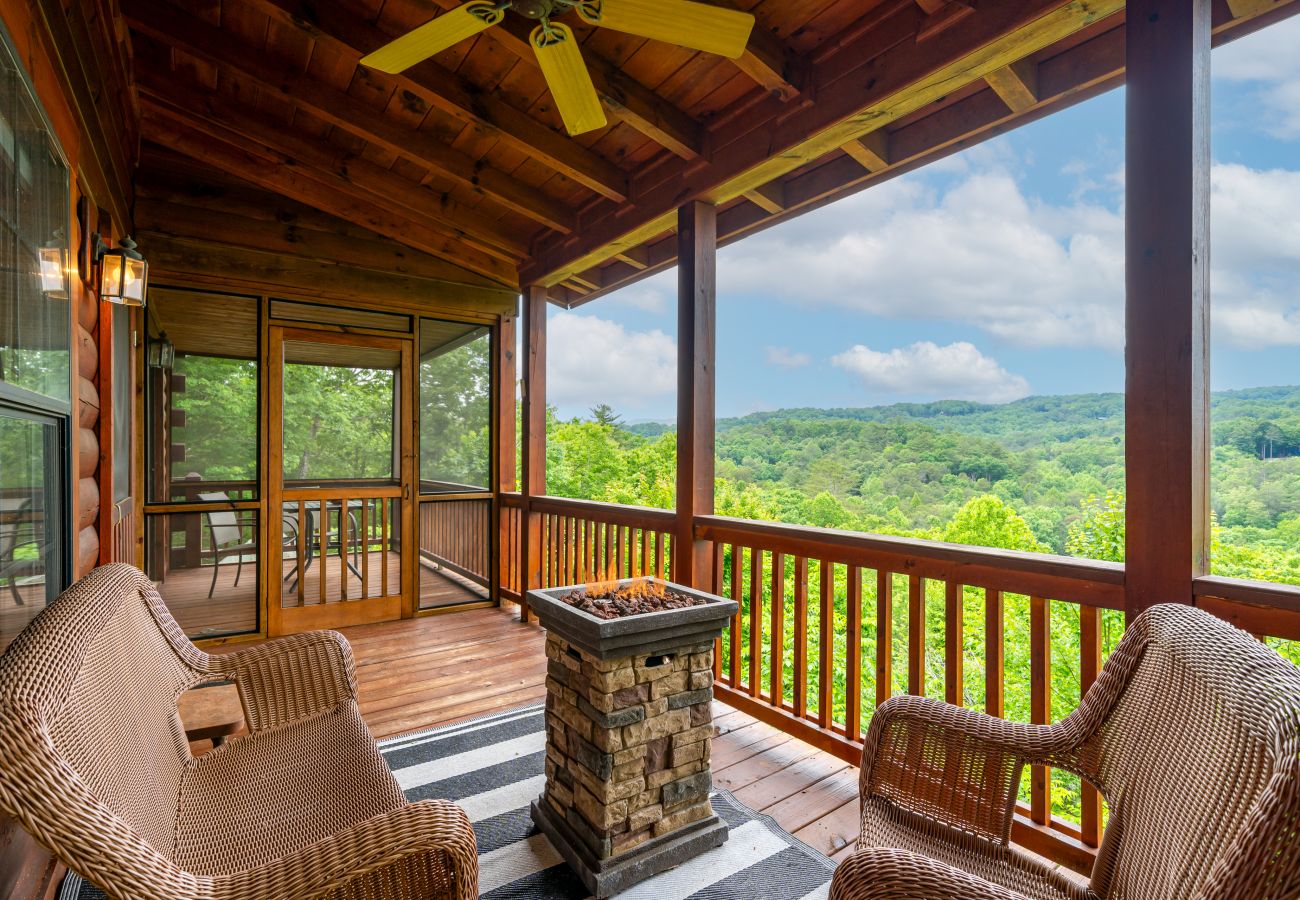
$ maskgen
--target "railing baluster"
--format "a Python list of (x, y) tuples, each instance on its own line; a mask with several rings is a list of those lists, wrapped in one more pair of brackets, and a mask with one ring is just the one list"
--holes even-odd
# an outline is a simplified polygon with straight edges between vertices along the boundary
[[(1080, 605), (1080, 700), (1096, 680), (1102, 666), (1101, 625), (1101, 610), (1095, 607)], [(1092, 847), (1098, 847), (1100, 842), (1102, 814), (1101, 795), (1088, 781), (1081, 781), (1081, 808), (1080, 829), (1083, 844)]]
[[(729, 677), (731, 686), (736, 689), (742, 687), (740, 657), (742, 621), (742, 612), (739, 608), (731, 620), (729, 635)], [(736, 544), (732, 544), (730, 562), (730, 599), (740, 604), (743, 578), (743, 566), (744, 548)]]
[(834, 671), (833, 667), (834, 585), (834, 564), (822, 559), (819, 563), (819, 588), (820, 598), (819, 621), (819, 632), (818, 723), (823, 728), (830, 728), (833, 718), (833, 697)]
[(774, 551), (771, 560), (771, 579), (770, 630), (771, 640), (770, 675), (770, 692), (771, 702), (778, 708), (784, 708), (784, 658), (785, 654), (784, 635), (785, 561), (784, 554)]
[(948, 703), (959, 706), (964, 704), (964, 587), (951, 578), (946, 582), (945, 591), (945, 698)]
[(304, 550), (311, 550), (304, 547), (304, 540), (307, 535), (306, 501), (301, 499), (298, 502), (297, 537), (295, 541), (297, 570), (296, 588), (299, 607), (305, 606)]
[(877, 708), (892, 696), (893, 684), (893, 574), (883, 569), (877, 569), (876, 610), (876, 653), (875, 670), (876, 674), (875, 699)]
[[(1051, 717), (1051, 670), (1050, 613), (1048, 600), (1031, 596), (1030, 601), (1031, 715), (1031, 724), (1049, 724)], [(1033, 766), (1031, 780), (1031, 816), (1034, 822), (1045, 825), (1049, 823), (1051, 814), (1050, 786), (1051, 778), (1050, 768), (1042, 766)]]
[(762, 567), (763, 551), (754, 547), (750, 552), (749, 581), (750, 590), (749, 641), (749, 693), (756, 698), (761, 695), (761, 668), (763, 617), (763, 582)]
[[(724, 573), (724, 555), (725, 545), (720, 541), (714, 541), (713, 546), (714, 563), (711, 579), (711, 593), (721, 596), (722, 592), (722, 581)], [(722, 639), (720, 635), (715, 641), (713, 660), (714, 677), (716, 681), (722, 681)], [(676, 542), (675, 538), (672, 546), (673, 552), (670, 561), (675, 570), (677, 565)]]
[(985, 589), (985, 711), (990, 715), (1002, 718), (1005, 714), (1005, 692), (1004, 688), (1005, 668), (1005, 647), (1004, 642), (1005, 620), (1003, 594), (1000, 590)]
[(925, 579), (912, 574), (909, 578), (908, 678), (907, 693), (919, 696), (925, 696), (926, 606)]
[(349, 598), (348, 591), (349, 537), (348, 526), (350, 509), (348, 498), (344, 497), (340, 499), (339, 516), (340, 584), (340, 599), (346, 602)]
[(319, 601), (323, 606), (327, 601), (328, 525), (328, 509), (326, 501), (322, 499), (318, 501), (317, 536), (319, 540), (319, 558), (318, 575)]
[(666, 535), (662, 532), (656, 531), (654, 535), (654, 574), (659, 578), (663, 580), (666, 576), (664, 565), (664, 555)]
[(381, 538), (382, 586), (383, 596), (389, 596), (389, 529), (390, 499), (382, 498), (380, 503), (381, 513)]
[(802, 556), (796, 556), (794, 577), (795, 581), (794, 638), (793, 660), (794, 698), (794, 715), (799, 718), (805, 718), (807, 711), (807, 678), (808, 648), (807, 621), (808, 607), (808, 559)]
[(846, 709), (845, 728), (847, 736), (854, 741), (860, 738), (861, 724), (862, 660), (861, 656), (862, 638), (862, 571), (858, 566), (847, 566), (846, 653)]

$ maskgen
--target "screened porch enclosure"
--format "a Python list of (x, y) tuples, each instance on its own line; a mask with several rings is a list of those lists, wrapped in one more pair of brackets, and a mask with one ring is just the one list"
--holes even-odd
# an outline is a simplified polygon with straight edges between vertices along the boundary
[[(489, 329), (483, 326), (279, 299), (155, 287), (150, 313), (146, 401), (149, 427), (150, 494), (145, 507), (146, 569), (183, 628), (195, 639), (298, 631), (314, 625), (400, 618), (404, 609), (431, 610), (484, 602), (488, 597)], [(419, 440), (419, 472), (413, 460)]]

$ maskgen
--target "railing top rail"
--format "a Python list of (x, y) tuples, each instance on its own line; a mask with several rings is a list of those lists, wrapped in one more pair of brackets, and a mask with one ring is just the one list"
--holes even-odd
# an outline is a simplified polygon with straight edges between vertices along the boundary
[(1201, 576), (1193, 580), (1193, 591), (1196, 597), (1210, 597), (1290, 610), (1300, 612), (1300, 586), (1217, 576)]
[(1123, 609), (1124, 566), (1114, 563), (993, 548), (978, 548), (923, 539), (859, 533), (716, 516), (705, 516), (695, 519), (696, 538), (794, 554), (809, 558), (955, 581), (962, 584), (1035, 595), (1117, 609)]
[(656, 530), (669, 530), (676, 524), (676, 516), (672, 511), (654, 508), (548, 496), (535, 497), (531, 499), (532, 508), (538, 512), (568, 515), (635, 527), (645, 527)]

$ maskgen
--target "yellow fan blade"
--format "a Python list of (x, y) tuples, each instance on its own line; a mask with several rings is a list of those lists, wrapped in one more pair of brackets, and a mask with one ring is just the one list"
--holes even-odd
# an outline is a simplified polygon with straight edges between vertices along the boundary
[(391, 74), (398, 73), (501, 21), (505, 12), (494, 3), (483, 0), (474, 0), (438, 17), (362, 58), (361, 64)]
[(751, 14), (687, 0), (580, 0), (577, 5), (578, 14), (589, 24), (601, 26), (734, 59), (740, 57), (745, 51), (755, 20)]
[(562, 24), (548, 23), (533, 30), (530, 37), (539, 65), (552, 94), (557, 109), (570, 135), (576, 135), (604, 127), (607, 120), (580, 51), (578, 43), (571, 29)]

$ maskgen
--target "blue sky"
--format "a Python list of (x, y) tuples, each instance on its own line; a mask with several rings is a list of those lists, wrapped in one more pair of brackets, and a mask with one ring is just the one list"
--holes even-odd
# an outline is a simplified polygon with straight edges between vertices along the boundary
[[(1030, 395), (1122, 390), (1124, 94), (1122, 88), (732, 245), (719, 253), (718, 415), (727, 416), (791, 406), (858, 406), (955, 398), (999, 403)], [(1300, 52), (1299, 16), (1214, 51), (1212, 208), (1213, 386), (1217, 389), (1300, 383)], [(675, 273), (668, 272), (571, 312), (551, 310), (548, 394), (562, 416), (584, 415), (595, 403), (610, 403), (629, 421), (675, 416)]]

